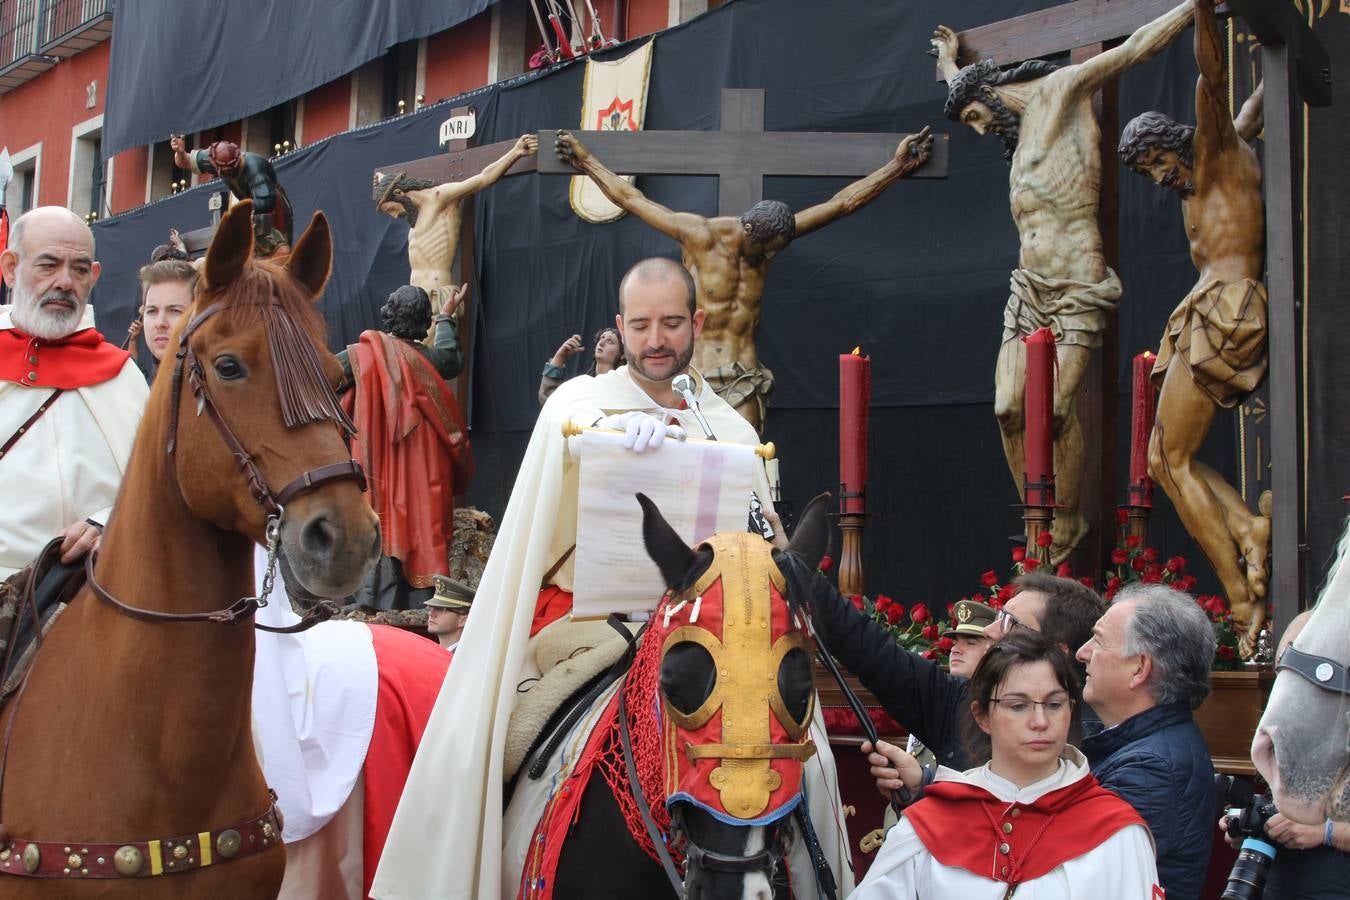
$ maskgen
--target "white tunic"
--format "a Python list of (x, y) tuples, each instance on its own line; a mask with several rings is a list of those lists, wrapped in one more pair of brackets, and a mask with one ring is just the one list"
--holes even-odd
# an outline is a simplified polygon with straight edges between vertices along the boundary
[[(0, 481), (6, 484), (4, 512), (0, 519), (0, 578), (5, 578), (31, 563), (44, 545), (71, 525), (88, 517), (105, 524), (128, 463), (135, 435), (149, 393), (145, 379), (130, 358), (118, 374), (106, 382), (65, 392), (0, 461)], [(9, 439), (52, 393), (53, 389), (0, 381), (0, 443)], [(0, 331), (13, 328), (9, 307), (0, 308)]]
[[(1121, 829), (1086, 854), (1066, 862), (1041, 877), (1017, 885), (1014, 900), (1154, 900), (1162, 894), (1154, 891), (1157, 881), (1155, 850), (1150, 834), (1143, 825), (1131, 825)], [(959, 898), (969, 900), (1003, 900), (1009, 885), (961, 869), (944, 866), (933, 857), (904, 817), (889, 832), (865, 878), (850, 900), (927, 900), (931, 898)], [(1029, 804), (1045, 794), (1067, 786), (1088, 776), (1086, 761), (1078, 750), (1068, 746), (1055, 774), (1023, 789), (991, 772), (987, 766), (961, 773), (941, 768), (937, 780), (957, 781), (982, 787), (1003, 801)]]

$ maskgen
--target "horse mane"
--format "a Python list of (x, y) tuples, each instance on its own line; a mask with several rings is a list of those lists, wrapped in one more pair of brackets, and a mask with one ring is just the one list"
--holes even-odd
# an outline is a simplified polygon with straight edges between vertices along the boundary
[(326, 346), (326, 324), (312, 299), (282, 265), (268, 260), (254, 260), (246, 264), (238, 277), (229, 284), (215, 291), (205, 289), (202, 306), (213, 293), (227, 304), (220, 314), (228, 324), (240, 328), (253, 327), (260, 317), (267, 333), (283, 415), (287, 427), (295, 427), (312, 422), (333, 421), (350, 436), (357, 430), (342, 408), (324, 371), (316, 346)]
[[(1350, 517), (1347, 517), (1343, 525), (1342, 534), (1333, 553), (1333, 558), (1325, 580), (1317, 594), (1317, 600), (1312, 608), (1316, 609), (1333, 594), (1333, 589), (1339, 586), (1341, 582), (1350, 582)], [(1350, 593), (1350, 583), (1346, 583), (1346, 593)]]

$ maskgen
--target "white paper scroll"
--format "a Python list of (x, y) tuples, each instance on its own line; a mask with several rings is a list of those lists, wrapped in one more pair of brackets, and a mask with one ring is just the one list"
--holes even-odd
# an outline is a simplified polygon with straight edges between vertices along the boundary
[(658, 450), (639, 454), (622, 448), (623, 434), (588, 431), (579, 436), (580, 477), (573, 605), (573, 617), (606, 616), (613, 612), (628, 614), (653, 610), (666, 587), (642, 540), (642, 510), (634, 495), (640, 491), (650, 498), (675, 530), (690, 546), (719, 531), (745, 531), (754, 467), (759, 461), (752, 446), (708, 441), (665, 441)]

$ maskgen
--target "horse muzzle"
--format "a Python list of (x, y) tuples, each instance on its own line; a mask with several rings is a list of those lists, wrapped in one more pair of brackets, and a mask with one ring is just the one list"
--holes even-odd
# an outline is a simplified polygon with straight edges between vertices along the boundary
[(296, 498), (287, 506), (283, 515), (280, 536), (280, 556), (288, 586), (292, 591), (318, 598), (342, 598), (354, 593), (380, 555), (381, 539), (378, 519), (357, 489), (353, 486), (333, 486), (344, 494), (352, 493), (351, 502), (336, 502), (317, 493)]

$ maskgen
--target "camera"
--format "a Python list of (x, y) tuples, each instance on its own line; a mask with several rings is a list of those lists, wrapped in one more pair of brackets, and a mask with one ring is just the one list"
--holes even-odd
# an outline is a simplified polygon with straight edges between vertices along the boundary
[(1234, 864), (1222, 895), (1223, 900), (1256, 900), (1262, 896), (1269, 871), (1276, 854), (1276, 847), (1266, 838), (1265, 825), (1278, 811), (1270, 797), (1256, 793), (1251, 785), (1230, 775), (1215, 774), (1215, 785), (1227, 832), (1230, 836), (1243, 839), (1238, 857)]

